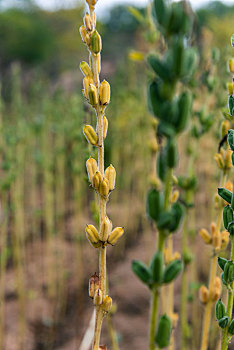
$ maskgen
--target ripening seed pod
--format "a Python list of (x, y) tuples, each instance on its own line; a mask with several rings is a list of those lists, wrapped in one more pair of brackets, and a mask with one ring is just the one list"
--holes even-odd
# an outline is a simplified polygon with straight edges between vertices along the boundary
[(227, 231), (222, 231), (221, 234), (221, 250), (224, 250), (227, 246), (229, 242), (229, 232)]
[(178, 184), (178, 180), (176, 176), (174, 175), (172, 176), (173, 184), (176, 185)]
[(219, 326), (223, 329), (227, 327), (229, 320), (228, 316), (225, 316), (218, 321)]
[(181, 258), (181, 254), (178, 252), (176, 252), (173, 254), (172, 261), (176, 260), (180, 260)]
[[(218, 192), (219, 196), (223, 198), (227, 204), (231, 204), (232, 195), (232, 191), (231, 193), (227, 188), (218, 188)], [(227, 183), (225, 187), (226, 187), (228, 183)]]
[(182, 262), (179, 260), (175, 260), (171, 262), (166, 266), (163, 277), (163, 283), (169, 283), (176, 278), (182, 269)]
[(92, 34), (91, 37), (91, 47), (94, 54), (99, 54), (101, 52), (102, 48), (102, 44), (101, 37), (97, 31), (96, 29), (95, 29)]
[(79, 29), (80, 34), (83, 42), (86, 43), (86, 37), (87, 33), (86, 29), (84, 25), (82, 25)]
[(105, 312), (109, 312), (112, 306), (112, 298), (107, 295), (106, 295), (103, 301), (102, 306), (102, 307)]
[(88, 93), (89, 101), (91, 105), (95, 107), (96, 105), (97, 107), (98, 101), (98, 92), (96, 86), (94, 84), (90, 84), (89, 86)]
[(105, 139), (107, 135), (108, 127), (108, 120), (105, 115), (103, 118), (103, 138)]
[(234, 59), (230, 59), (228, 62), (229, 70), (231, 73), (234, 73)]
[(162, 252), (158, 250), (154, 255), (150, 264), (151, 274), (152, 272), (152, 278), (154, 283), (161, 283), (163, 275), (163, 256)]
[(102, 222), (100, 228), (100, 239), (102, 242), (106, 242), (111, 231), (112, 225), (112, 224), (108, 217), (106, 216), (104, 220)]
[(166, 266), (167, 265), (172, 261), (172, 257), (170, 251), (166, 246), (163, 251), (164, 258), (164, 262)]
[(110, 234), (108, 238), (108, 243), (112, 245), (115, 245), (120, 238), (121, 238), (124, 233), (124, 229), (121, 227), (116, 227)]
[(221, 288), (214, 288), (213, 292), (212, 293), (212, 301), (215, 302), (220, 298), (221, 292)]
[(93, 145), (97, 145), (98, 141), (98, 137), (95, 131), (92, 127), (92, 126), (89, 125), (85, 125), (83, 129), (83, 132), (88, 142)]
[(199, 233), (201, 237), (206, 244), (210, 244), (212, 239), (211, 240), (211, 236), (208, 231), (204, 228), (200, 230)]
[(110, 166), (106, 168), (105, 172), (105, 176), (104, 177), (108, 180), (109, 184), (109, 189), (110, 191), (114, 190), (115, 186), (116, 175), (116, 171), (112, 164)]
[(96, 6), (94, 5), (96, 4), (98, 0), (86, 0), (87, 4), (92, 6)]
[(172, 204), (176, 202), (177, 202), (177, 201), (179, 197), (179, 191), (177, 190), (175, 190), (172, 194), (170, 201)]
[(213, 235), (212, 240), (212, 244), (215, 250), (217, 251), (221, 249), (221, 236), (220, 232), (217, 232)]
[(98, 55), (97, 53), (98, 67), (98, 72), (100, 75), (101, 69), (101, 57), (100, 52)]
[(97, 229), (96, 230), (95, 226), (91, 225), (86, 225), (86, 234), (89, 241), (93, 244), (98, 243), (99, 241), (99, 235)]
[(86, 30), (91, 32), (93, 28), (92, 21), (90, 16), (87, 12), (84, 17), (84, 25), (85, 23)]
[(94, 158), (90, 157), (86, 162), (86, 167), (88, 175), (89, 181), (91, 184), (92, 182), (92, 180), (94, 175), (97, 171), (97, 162)]
[(153, 138), (150, 142), (149, 147), (150, 145), (150, 151), (151, 149), (152, 153), (156, 153), (158, 151), (159, 147), (158, 143), (156, 138)]
[(224, 269), (225, 265), (228, 260), (224, 258), (218, 257), (218, 264), (220, 268), (224, 271)]
[(234, 319), (233, 319), (230, 324), (228, 329), (228, 333), (232, 336), (234, 335)]
[(95, 272), (94, 276), (93, 274), (89, 280), (89, 295), (92, 299), (94, 296), (95, 292), (99, 287), (99, 278)]
[(101, 289), (97, 289), (94, 294), (94, 298), (93, 299), (94, 305), (95, 305), (97, 306), (102, 304), (102, 293)]
[(219, 320), (223, 318), (226, 314), (225, 306), (222, 302), (221, 299), (219, 299), (216, 304), (216, 316), (217, 320)]
[(80, 63), (80, 69), (84, 76), (88, 76), (92, 77), (92, 72), (87, 62), (83, 61)]
[(233, 82), (228, 82), (227, 85), (228, 94), (231, 95), (233, 94)]
[(100, 182), (100, 187), (99, 191), (101, 196), (106, 197), (108, 196), (109, 192), (109, 182), (105, 177), (101, 183)]
[(224, 161), (225, 165), (225, 167), (228, 171), (232, 166), (232, 152), (229, 148), (227, 151), (226, 149), (226, 153)]
[(105, 106), (109, 104), (110, 100), (110, 84), (105, 80), (104, 79), (100, 85), (99, 92), (100, 105)]
[(149, 286), (152, 282), (152, 276), (151, 271), (148, 266), (147, 266), (142, 262), (138, 260), (134, 260), (132, 263), (132, 269), (133, 271), (136, 275), (141, 281)]
[(168, 346), (170, 342), (170, 339), (172, 326), (170, 318), (165, 314), (160, 317), (158, 327), (155, 338), (155, 341), (159, 347), (160, 348), (164, 348)]
[(214, 233), (215, 235), (216, 229), (216, 223), (214, 222), (212, 222), (210, 226), (210, 229), (212, 237), (213, 237)]
[(224, 120), (221, 125), (221, 133), (222, 139), (226, 134), (227, 136), (228, 131), (230, 128), (230, 124), (228, 120)]
[(225, 229), (227, 229), (230, 222), (234, 221), (234, 218), (233, 211), (230, 205), (228, 205), (224, 207), (223, 212), (223, 221)]
[(207, 288), (203, 285), (202, 285), (199, 290), (199, 298), (202, 303), (205, 304), (208, 302), (209, 296), (209, 292)]
[(92, 181), (92, 186), (98, 191), (99, 191), (101, 180), (102, 182), (102, 177), (100, 172), (98, 170), (94, 175)]
[(214, 284), (215, 288), (221, 289), (222, 285), (220, 277), (217, 276), (215, 279), (215, 280)]
[(88, 47), (90, 48), (91, 42), (91, 40), (90, 33), (87, 33), (86, 36), (85, 40)]
[(171, 315), (172, 327), (174, 330), (177, 326), (178, 321), (179, 317), (178, 313), (174, 313)]
[(85, 94), (84, 93), (85, 98), (89, 99), (88, 98), (89, 88), (90, 84), (94, 84), (94, 83), (93, 79), (89, 76), (85, 76), (87, 77), (84, 77), (83, 81), (83, 85)]
[(223, 158), (220, 153), (216, 153), (215, 157), (214, 158), (217, 164), (220, 169), (224, 169), (224, 162)]

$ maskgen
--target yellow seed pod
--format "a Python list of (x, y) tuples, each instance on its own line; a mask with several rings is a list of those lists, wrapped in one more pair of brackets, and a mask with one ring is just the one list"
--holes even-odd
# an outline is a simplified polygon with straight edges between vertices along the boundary
[(231, 73), (234, 73), (234, 59), (230, 59), (228, 62), (229, 70)]
[(209, 296), (209, 292), (207, 288), (203, 285), (202, 285), (199, 290), (199, 298), (202, 303), (205, 304), (208, 302)]
[(108, 180), (109, 184), (109, 189), (110, 191), (114, 190), (115, 186), (116, 176), (116, 171), (112, 164), (110, 166), (106, 168), (105, 173), (105, 178)]
[(103, 118), (103, 138), (105, 139), (107, 135), (108, 127), (108, 120), (105, 115)]
[(221, 288), (214, 288), (214, 290), (212, 292), (212, 296), (211, 298), (213, 302), (215, 302), (220, 298), (221, 292)]
[(102, 306), (102, 307), (105, 312), (107, 312), (111, 309), (112, 305), (112, 298), (107, 295), (106, 295), (103, 301)]
[(214, 284), (214, 287), (217, 288), (221, 289), (222, 285), (222, 283), (220, 277), (216, 276)]
[(124, 229), (121, 227), (116, 227), (111, 233), (109, 237), (108, 238), (108, 243), (112, 245), (115, 245), (120, 238), (121, 238), (124, 233)]
[(85, 40), (88, 47), (90, 48), (91, 44), (91, 38), (90, 33), (87, 33), (86, 36)]
[(90, 84), (89, 86), (88, 93), (89, 101), (91, 105), (95, 107), (96, 105), (97, 107), (98, 101), (98, 92), (96, 86), (94, 84)]
[(158, 151), (159, 147), (158, 143), (156, 138), (153, 138), (150, 142), (149, 146), (152, 153), (156, 153)]
[(100, 172), (98, 170), (94, 175), (92, 181), (92, 186), (98, 191), (99, 191), (101, 180), (102, 182), (102, 177)]
[(213, 237), (214, 233), (215, 235), (216, 229), (216, 223), (214, 222), (212, 222), (210, 226), (210, 229), (212, 237)]
[(174, 174), (172, 177), (173, 184), (176, 185), (178, 184), (178, 180), (176, 176)]
[(92, 126), (89, 125), (85, 125), (83, 129), (83, 132), (88, 142), (93, 145), (97, 145), (98, 141), (98, 137), (95, 131), (92, 127)]
[(100, 85), (99, 94), (100, 104), (104, 106), (108, 105), (110, 101), (110, 84), (105, 80), (104, 79)]
[(97, 31), (96, 29), (95, 29), (92, 34), (91, 37), (91, 48), (94, 54), (96, 54), (96, 55), (100, 53), (102, 49), (102, 42), (101, 37)]
[(224, 250), (227, 246), (229, 242), (229, 232), (227, 231), (222, 231), (221, 234), (221, 250)]
[(226, 134), (227, 136), (228, 131), (230, 128), (230, 124), (228, 120), (224, 120), (221, 125), (221, 133), (222, 139)]
[(82, 25), (79, 29), (80, 34), (83, 42), (86, 43), (86, 39), (87, 31), (84, 25)]
[(84, 96), (88, 99), (89, 86), (90, 84), (94, 84), (94, 83), (93, 79), (89, 76), (85, 76), (83, 80), (83, 85), (85, 93)]
[(168, 248), (164, 248), (163, 252), (165, 265), (168, 265), (171, 261), (172, 259), (171, 254)]
[(90, 68), (87, 62), (83, 61), (80, 63), (80, 69), (84, 76), (88, 76), (92, 77), (92, 73)]
[(173, 329), (177, 327), (177, 325), (179, 317), (178, 313), (173, 313), (171, 316), (172, 323), (172, 327)]
[(87, 12), (84, 17), (84, 23), (87, 31), (92, 31), (93, 27), (91, 18), (89, 14)]
[(100, 239), (102, 242), (106, 242), (110, 233), (112, 228), (112, 224), (108, 217), (106, 216), (104, 220), (102, 222), (100, 226)]
[(233, 94), (233, 82), (228, 82), (227, 85), (228, 94), (231, 95)]
[(99, 235), (97, 230), (94, 225), (87, 225), (86, 228), (86, 235), (89, 241), (93, 244), (98, 243), (99, 241)]
[(99, 278), (96, 273), (89, 279), (89, 295), (92, 299), (94, 296), (95, 292), (99, 287)]
[(203, 240), (206, 244), (210, 244), (211, 242), (211, 236), (209, 232), (204, 228), (202, 228), (199, 232), (200, 235)]
[(86, 166), (89, 180), (90, 183), (92, 183), (92, 180), (94, 175), (97, 171), (97, 163), (95, 159), (90, 157), (86, 162)]
[(218, 194), (215, 194), (214, 199), (215, 209), (218, 209), (220, 207), (221, 203), (221, 202), (220, 198)]
[(221, 249), (221, 234), (219, 232), (215, 232), (215, 233), (212, 238), (212, 244), (215, 250), (217, 251)]
[(172, 204), (176, 202), (178, 200), (179, 196), (179, 191), (177, 190), (175, 190), (172, 195), (170, 200)]
[(155, 177), (155, 175), (151, 175), (150, 177), (149, 175), (149, 184), (153, 187), (157, 189), (160, 189), (161, 185), (161, 182), (159, 178)]
[(179, 252), (175, 252), (172, 259), (173, 261), (176, 260), (181, 259), (181, 254)]
[(92, 6), (96, 6), (95, 5), (97, 2), (97, 0), (86, 0), (87, 4)]
[(224, 161), (222, 155), (220, 153), (216, 153), (214, 158), (217, 164), (220, 169), (224, 169)]
[(97, 289), (94, 294), (94, 298), (93, 299), (94, 305), (95, 305), (97, 306), (102, 304), (102, 293), (101, 289)]
[(109, 192), (109, 182), (105, 177), (101, 183), (100, 182), (100, 187), (99, 191), (101, 196), (106, 197), (108, 196)]
[(232, 150), (228, 149), (227, 151), (226, 149), (225, 160), (224, 158), (225, 166), (225, 167), (228, 171), (232, 166)]
[(101, 69), (101, 57), (100, 53), (97, 54), (98, 66), (98, 72), (100, 75)]

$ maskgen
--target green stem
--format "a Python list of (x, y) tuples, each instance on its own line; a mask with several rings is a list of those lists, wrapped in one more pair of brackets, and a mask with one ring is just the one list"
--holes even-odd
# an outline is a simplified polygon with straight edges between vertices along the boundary
[(156, 286), (152, 292), (151, 307), (150, 325), (149, 342), (149, 349), (151, 350), (155, 350), (155, 335), (157, 319), (158, 310), (159, 294), (159, 290)]

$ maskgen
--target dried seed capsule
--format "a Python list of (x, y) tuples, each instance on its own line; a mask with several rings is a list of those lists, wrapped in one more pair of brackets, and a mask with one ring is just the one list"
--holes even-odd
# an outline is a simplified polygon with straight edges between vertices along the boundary
[(212, 240), (213, 247), (214, 247), (216, 251), (220, 250), (221, 246), (221, 234), (218, 232), (217, 232), (213, 235)]
[(227, 136), (228, 131), (230, 128), (230, 124), (228, 120), (224, 120), (222, 123), (221, 128), (221, 133), (222, 139), (226, 134)]
[(93, 299), (94, 305), (95, 305), (97, 306), (102, 304), (102, 293), (101, 289), (97, 289), (94, 294), (94, 301)]
[(98, 94), (96, 86), (92, 84), (89, 85), (88, 93), (89, 101), (91, 105), (95, 107), (96, 105), (97, 107), (98, 101)]
[(97, 229), (96, 230), (95, 226), (91, 225), (87, 225), (86, 228), (86, 234), (89, 241), (93, 244), (98, 243), (99, 241), (99, 235)]
[(104, 79), (100, 85), (99, 92), (99, 94), (100, 104), (104, 106), (108, 105), (110, 101), (110, 84), (105, 80)]
[(229, 70), (231, 73), (234, 73), (234, 59), (230, 59), (228, 62)]
[(177, 190), (175, 191), (174, 191), (171, 197), (170, 203), (171, 201), (172, 205), (173, 203), (177, 202), (177, 201), (179, 197), (179, 191)]
[(95, 131), (92, 127), (92, 126), (89, 125), (85, 125), (83, 129), (83, 132), (88, 142), (93, 145), (97, 145), (98, 141), (98, 137)]
[(152, 282), (152, 275), (150, 269), (142, 262), (138, 260), (134, 260), (132, 263), (132, 269), (133, 271), (142, 282), (148, 285), (150, 285)]
[(101, 196), (106, 197), (108, 196), (109, 192), (109, 182), (105, 177), (101, 183), (100, 182), (100, 187), (99, 191)]
[(215, 157), (214, 158), (217, 164), (220, 169), (224, 169), (224, 160), (221, 154), (220, 153), (216, 153)]
[(201, 237), (206, 244), (210, 244), (211, 242), (211, 236), (208, 231), (204, 228), (200, 230), (199, 233)]
[(100, 52), (98, 55), (97, 53), (97, 57), (98, 63), (97, 62), (98, 65), (98, 72), (100, 75), (101, 69), (101, 57)]
[(100, 172), (98, 170), (94, 175), (92, 181), (92, 186), (98, 191), (99, 191), (101, 180), (102, 182), (102, 177)]
[(94, 54), (96, 54), (100, 53), (102, 48), (102, 44), (101, 37), (97, 31), (98, 30), (94, 30), (91, 36), (91, 47)]
[(232, 336), (234, 335), (234, 319), (233, 319), (230, 324), (228, 329), (228, 333)]
[(230, 150), (226, 150), (225, 158), (224, 159), (225, 167), (227, 170), (231, 168), (232, 166), (232, 151)]
[(112, 306), (112, 298), (107, 295), (106, 295), (103, 301), (102, 306), (102, 307), (105, 312), (109, 312)]
[(219, 326), (223, 329), (227, 327), (229, 320), (228, 316), (225, 316), (218, 321)]
[(218, 257), (218, 264), (220, 268), (224, 271), (225, 264), (226, 264), (228, 260), (224, 258)]
[(106, 216), (102, 223), (101, 222), (100, 231), (100, 239), (102, 242), (106, 242), (111, 231), (112, 224), (108, 217)]
[(103, 138), (105, 139), (107, 135), (108, 127), (108, 120), (104, 115), (103, 120)]
[(120, 238), (121, 238), (124, 233), (124, 229), (121, 227), (116, 227), (111, 233), (109, 237), (108, 238), (108, 243), (112, 245), (115, 245)]
[(97, 171), (97, 161), (93, 158), (90, 157), (86, 162), (86, 166), (89, 179), (89, 182), (92, 183), (92, 180), (94, 175)]
[(99, 287), (99, 279), (96, 273), (89, 279), (89, 295), (92, 299), (94, 296), (95, 292)]
[(228, 205), (224, 207), (223, 212), (223, 220), (224, 226), (227, 230), (228, 227), (228, 224), (234, 220), (234, 217), (232, 208)]
[(86, 37), (87, 33), (86, 29), (84, 25), (82, 25), (79, 29), (80, 34), (83, 42), (85, 43), (86, 41)]
[(88, 96), (89, 86), (91, 82), (90, 83), (90, 78), (91, 77), (87, 76), (83, 79), (83, 86), (84, 88), (85, 96), (88, 100)]
[(222, 231), (221, 234), (221, 250), (224, 250), (227, 246), (229, 242), (229, 232), (225, 231)]
[(161, 251), (157, 251), (154, 255), (150, 265), (150, 267), (152, 274), (153, 282), (155, 283), (159, 283), (162, 281), (163, 273), (163, 256)]
[(218, 192), (219, 196), (223, 198), (227, 203), (231, 204), (232, 194), (230, 191), (225, 188), (218, 188)]
[(172, 327), (170, 318), (165, 314), (162, 317), (161, 315), (159, 322), (157, 332), (155, 337), (155, 341), (159, 347), (159, 348), (163, 348), (168, 346), (170, 342), (170, 338)]
[(182, 269), (182, 262), (179, 260), (175, 260), (168, 264), (164, 272), (163, 279), (163, 283), (169, 283), (176, 278)]
[(101, 345), (103, 346), (99, 346), (99, 350), (107, 350), (107, 346), (105, 345)]
[(219, 320), (223, 318), (226, 314), (225, 307), (221, 300), (222, 299), (219, 299), (216, 304), (216, 316), (217, 320)]
[(106, 168), (105, 173), (105, 178), (108, 180), (109, 184), (109, 189), (110, 191), (114, 190), (115, 186), (116, 175), (116, 171), (112, 164), (110, 166)]
[(216, 232), (216, 223), (214, 222), (212, 222), (210, 226), (211, 233), (212, 237), (213, 237), (213, 236)]
[(93, 27), (91, 18), (89, 14), (87, 12), (84, 17), (84, 23), (87, 30), (88, 31), (92, 31)]
[(92, 6), (96, 6), (95, 5), (97, 2), (97, 0), (86, 0), (87, 3)]
[(206, 304), (208, 302), (209, 296), (209, 292), (207, 288), (203, 285), (202, 285), (199, 290), (199, 295), (200, 301), (204, 304)]
[(80, 63), (80, 69), (84, 76), (88, 76), (92, 77), (92, 73), (90, 68), (87, 62), (83, 61)]
[(215, 288), (212, 293), (212, 301), (215, 302), (220, 298), (221, 292), (221, 288)]
[(149, 146), (151, 151), (153, 152), (151, 153), (156, 153), (158, 151), (159, 147), (158, 143), (156, 138), (153, 138), (150, 142)]

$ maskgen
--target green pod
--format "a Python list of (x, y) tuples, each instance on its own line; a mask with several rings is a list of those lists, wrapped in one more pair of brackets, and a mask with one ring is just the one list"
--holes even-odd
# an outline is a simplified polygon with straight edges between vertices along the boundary
[(227, 327), (229, 320), (228, 316), (225, 316), (218, 321), (219, 327), (221, 327), (223, 329)]
[(228, 333), (233, 336), (234, 334), (234, 319), (233, 319), (230, 324), (228, 328)]
[(168, 21), (167, 30), (168, 35), (182, 35), (189, 32), (190, 31), (191, 23), (190, 19), (184, 9), (183, 3), (182, 2), (178, 2), (176, 3), (172, 3), (171, 8), (170, 16)]
[(157, 220), (162, 209), (162, 195), (158, 190), (154, 189), (150, 189), (148, 192), (147, 196), (146, 211), (149, 218), (155, 221), (157, 221)]
[(230, 147), (231, 150), (234, 151), (234, 129), (230, 129), (229, 131), (228, 129), (228, 143)]
[(168, 231), (171, 224), (172, 226), (172, 222), (174, 219), (173, 214), (171, 212), (167, 211), (160, 213), (157, 223), (158, 230), (159, 229), (168, 229)]
[(187, 92), (185, 92), (181, 94), (178, 101), (179, 113), (179, 117), (176, 122), (176, 125), (175, 125), (177, 133), (179, 133), (186, 129), (191, 112), (192, 98), (191, 93)]
[(163, 283), (169, 283), (175, 279), (178, 275), (182, 269), (182, 264), (181, 260), (174, 260), (166, 266), (163, 277)]
[(218, 264), (220, 268), (224, 271), (225, 264), (226, 264), (228, 260), (224, 258), (218, 257)]
[(160, 60), (158, 56), (154, 54), (150, 54), (147, 58), (147, 61), (148, 63), (157, 75), (163, 80), (170, 81), (172, 80), (172, 76), (170, 68), (168, 67), (164, 61)]
[(148, 91), (148, 102), (149, 108), (155, 116), (156, 118), (159, 115), (161, 106), (163, 102), (162, 98), (160, 94), (160, 84), (159, 79), (155, 79), (149, 86)]
[(173, 217), (173, 221), (172, 219), (169, 225), (169, 231), (171, 232), (175, 232), (179, 227), (181, 223), (183, 217), (184, 211), (182, 205), (179, 203), (177, 202), (173, 204), (171, 208), (171, 213)]
[[(232, 210), (234, 210), (234, 190), (232, 193), (231, 206)], [(232, 156), (234, 153), (233, 151)]]
[(233, 212), (232, 208), (228, 205), (224, 207), (223, 212), (223, 221), (225, 229), (227, 229), (229, 224), (229, 223), (233, 221)]
[(167, 169), (167, 164), (165, 155), (165, 151), (164, 150), (160, 150), (157, 160), (157, 172), (159, 177), (161, 181), (164, 181), (166, 177), (168, 168)]
[(218, 192), (219, 196), (223, 198), (224, 200), (230, 204), (231, 204), (232, 196), (232, 192), (231, 192), (225, 188), (218, 188)]
[(224, 272), (221, 273), (221, 278), (222, 282), (226, 287), (227, 285), (227, 284), (225, 280), (224, 279)]
[(138, 260), (134, 260), (132, 263), (132, 269), (133, 271), (136, 275), (141, 281), (149, 286), (151, 286), (150, 285), (152, 281), (152, 277), (150, 269), (142, 262)]
[(161, 283), (163, 274), (163, 255), (161, 251), (157, 251), (154, 255), (151, 262), (150, 267), (152, 275), (153, 282), (158, 284)]
[(101, 37), (97, 31), (98, 30), (94, 30), (91, 36), (91, 43), (92, 51), (96, 54), (98, 54), (102, 49), (102, 42)]
[(170, 343), (170, 339), (172, 327), (171, 321), (169, 317), (165, 314), (160, 317), (158, 327), (155, 338), (155, 341), (158, 346), (160, 349), (163, 348), (167, 347)]
[(219, 320), (223, 318), (226, 314), (225, 306), (222, 302), (220, 298), (216, 303), (216, 316), (217, 320)]
[(232, 165), (234, 166), (234, 152), (233, 152), (231, 157), (232, 161)]
[(179, 38), (179, 39), (174, 41), (172, 49), (173, 61), (173, 71), (176, 78), (179, 79), (179, 78), (181, 74), (183, 62), (184, 46), (183, 39)]
[(192, 261), (194, 257), (193, 256), (193, 255), (188, 248), (183, 252), (183, 255), (182, 256), (184, 265), (189, 265)]
[(173, 126), (170, 124), (164, 121), (161, 121), (158, 126), (157, 133), (160, 135), (162, 135), (168, 138), (176, 136), (175, 135), (175, 130), (174, 126)]
[(164, 27), (167, 20), (168, 14), (168, 9), (166, 5), (164, 0), (154, 0), (154, 8), (157, 20), (158, 23)]
[(230, 222), (227, 229), (230, 234), (231, 238), (232, 237), (234, 236), (234, 221), (232, 222)]
[(167, 162), (167, 166), (170, 168), (175, 168), (178, 162), (178, 155), (177, 146), (174, 138), (170, 139), (169, 138), (166, 149)]
[(183, 59), (183, 63), (182, 68), (181, 75), (183, 79), (189, 78), (194, 74), (196, 67), (197, 59), (197, 55), (196, 51), (192, 48), (187, 48), (184, 52)]
[(223, 277), (224, 281), (228, 284), (232, 282), (233, 280), (233, 275), (234, 271), (233, 266), (234, 268), (233, 264), (234, 265), (232, 261), (228, 261), (225, 265), (224, 269), (224, 273)]
[(234, 96), (232, 95), (230, 95), (228, 101), (229, 112), (231, 116), (234, 116)]

